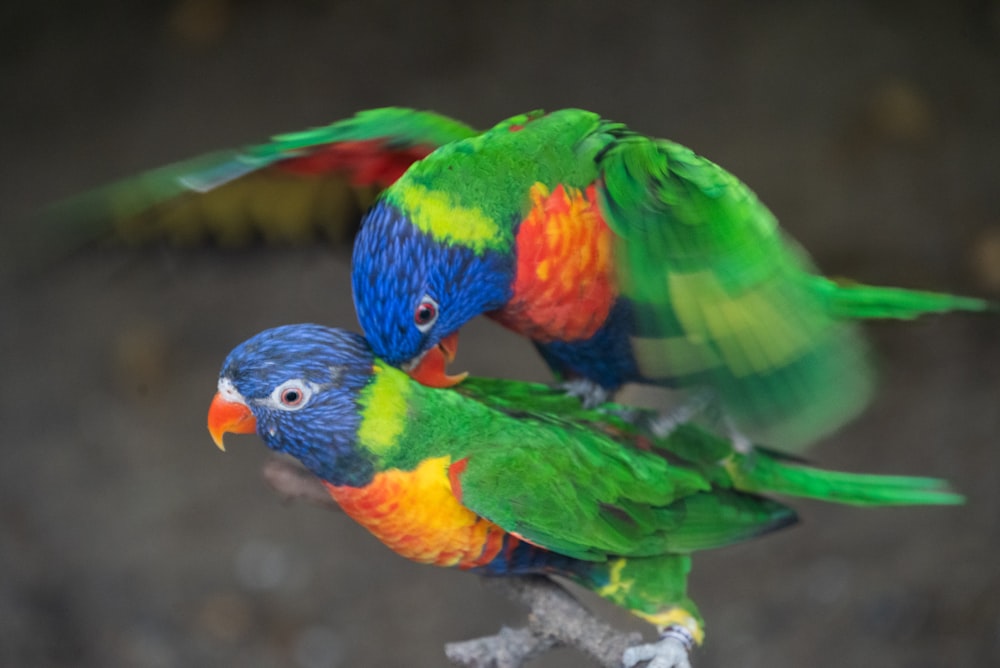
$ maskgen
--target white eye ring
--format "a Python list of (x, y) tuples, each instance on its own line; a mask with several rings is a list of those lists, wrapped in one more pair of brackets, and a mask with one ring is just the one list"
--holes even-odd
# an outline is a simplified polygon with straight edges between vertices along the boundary
[(297, 411), (307, 405), (313, 393), (313, 388), (311, 384), (306, 382), (301, 379), (294, 379), (285, 382), (275, 388), (270, 396), (271, 402), (276, 408), (288, 411)]
[(421, 333), (425, 333), (430, 330), (438, 318), (439, 312), (439, 306), (437, 301), (428, 295), (426, 293), (419, 301), (414, 311), (414, 319), (415, 325)]

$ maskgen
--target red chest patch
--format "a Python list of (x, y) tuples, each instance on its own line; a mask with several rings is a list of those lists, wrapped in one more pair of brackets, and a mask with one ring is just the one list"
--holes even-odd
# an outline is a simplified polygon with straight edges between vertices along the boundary
[(512, 298), (506, 307), (491, 315), (503, 325), (538, 342), (584, 340), (590, 338), (605, 321), (617, 296), (613, 264), (613, 234), (600, 213), (595, 189), (592, 185), (583, 191), (558, 185), (552, 193), (542, 183), (536, 183), (530, 191), (532, 206), (519, 228), (516, 240), (517, 266)]

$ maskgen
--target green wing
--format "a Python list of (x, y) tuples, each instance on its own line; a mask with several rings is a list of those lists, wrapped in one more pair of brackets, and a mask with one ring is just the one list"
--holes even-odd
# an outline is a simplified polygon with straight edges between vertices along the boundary
[(394, 181), (408, 166), (447, 142), (475, 135), (476, 131), (452, 119), (434, 113), (401, 108), (386, 108), (360, 112), (351, 118), (308, 131), (277, 136), (269, 143), (213, 153), (157, 169), (58, 203), (42, 213), (25, 232), (24, 244), (39, 257), (57, 257), (98, 241), (115, 240), (137, 245), (157, 241), (188, 245), (210, 242), (225, 246), (238, 246), (261, 240), (271, 244), (309, 242), (319, 238), (343, 244), (351, 241), (361, 218), (380, 190)]
[(616, 260), (623, 294), (636, 304), (638, 335), (632, 343), (644, 376), (683, 386), (708, 385), (732, 420), (743, 430), (770, 443), (785, 446), (809, 442), (847, 421), (868, 403), (873, 387), (865, 346), (852, 326), (835, 318), (815, 292), (814, 269), (802, 250), (782, 235), (772, 214), (743, 183), (721, 168), (677, 144), (626, 133), (598, 157), (602, 206), (617, 237)]
[(693, 469), (671, 464), (664, 458), (628, 447), (594, 430), (582, 428), (561, 429), (523, 415), (506, 432), (509, 440), (501, 445), (491, 440), (488, 446), (478, 447), (451, 465), (453, 490), (467, 508), (532, 543), (579, 559), (602, 560), (610, 556), (650, 556), (668, 553), (684, 553), (738, 542), (794, 522), (794, 513), (782, 504), (760, 497), (724, 489), (713, 489), (705, 477)]
[[(720, 437), (694, 424), (679, 425), (668, 437), (658, 438), (645, 428), (654, 416), (653, 412), (608, 403), (597, 409), (584, 409), (577, 398), (569, 397), (560, 390), (544, 385), (497, 379), (470, 378), (457, 387), (458, 392), (510, 417), (535, 425), (532, 429), (559, 427), (575, 440), (586, 437), (580, 434), (598, 434), (617, 443), (619, 451), (643, 458), (651, 451), (661, 460), (655, 466), (665, 466), (670, 473), (696, 471), (716, 499), (723, 499), (725, 490), (755, 494), (778, 494), (857, 506), (948, 505), (961, 504), (964, 498), (952, 490), (946, 481), (926, 477), (868, 474), (824, 470), (809, 465), (804, 461), (767, 448), (757, 447), (745, 454), (735, 450), (730, 439)], [(693, 501), (689, 496), (685, 510), (705, 511), (699, 518), (689, 516), (683, 527), (685, 546), (690, 548), (699, 539), (705, 546), (712, 543), (712, 526), (721, 531), (714, 539), (725, 545), (725, 537), (736, 538), (738, 533), (727, 533), (733, 526), (715, 522), (725, 506), (747, 500), (724, 499), (718, 512), (702, 499)], [(700, 533), (691, 529), (698, 521), (705, 522)], [(701, 496), (702, 487), (692, 496)], [(641, 465), (637, 458), (631, 464)], [(519, 441), (529, 440), (526, 434)], [(752, 523), (744, 525), (749, 531)]]

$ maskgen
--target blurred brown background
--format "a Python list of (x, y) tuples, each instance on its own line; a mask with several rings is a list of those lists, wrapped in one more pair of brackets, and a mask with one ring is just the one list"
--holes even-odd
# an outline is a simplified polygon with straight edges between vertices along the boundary
[[(581, 106), (686, 144), (730, 169), (750, 184), (828, 273), (889, 284), (1000, 296), (1000, 3), (993, 1), (757, 2), (416, 2), (32, 0), (0, 8), (0, 70), (5, 167), (0, 185), (5, 230), (45, 203), (162, 163), (342, 118), (361, 108), (391, 104), (433, 108), (482, 127), (527, 108)], [(203, 421), (221, 360), (232, 346), (264, 327), (303, 320), (355, 327), (343, 251), (239, 252), (161, 250), (87, 255), (32, 280), (0, 286), (3, 458), (0, 467), (0, 666), (297, 667), (444, 665), (442, 643), (493, 632), (501, 622), (516, 624), (521, 613), (466, 574), (408, 564), (337, 513), (280, 502), (258, 477), (266, 451), (254, 438), (234, 439), (226, 456), (214, 450)], [(883, 369), (884, 391), (864, 417), (810, 453), (830, 468), (945, 476), (970, 498), (964, 509), (858, 510), (800, 502), (803, 525), (761, 541), (696, 557), (691, 589), (708, 622), (708, 643), (694, 655), (697, 667), (1000, 666), (1000, 325), (996, 318), (957, 316), (869, 327)], [(465, 336), (460, 362), (477, 373), (546, 379), (531, 348), (487, 322), (477, 322)], [(537, 665), (578, 665), (579, 657), (564, 652)]]

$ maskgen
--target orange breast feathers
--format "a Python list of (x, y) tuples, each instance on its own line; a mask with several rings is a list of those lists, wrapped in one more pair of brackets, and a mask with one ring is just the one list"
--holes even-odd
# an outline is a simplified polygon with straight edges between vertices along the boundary
[(594, 185), (583, 191), (558, 185), (551, 193), (542, 183), (536, 183), (530, 190), (532, 208), (520, 225), (516, 240), (517, 264), (513, 295), (506, 307), (493, 315), (502, 324), (536, 341), (545, 342), (554, 340), (569, 341), (589, 339), (605, 321), (617, 295), (613, 263), (613, 234), (601, 214)]
[(428, 459), (411, 471), (390, 470), (377, 474), (372, 482), (364, 488), (337, 487), (327, 483), (328, 491), (346, 513), (400, 555), (417, 562), (437, 565), (470, 568), (487, 563), (497, 555), (502, 547), (504, 530), (462, 506), (453, 493), (448, 475), (449, 457)]

